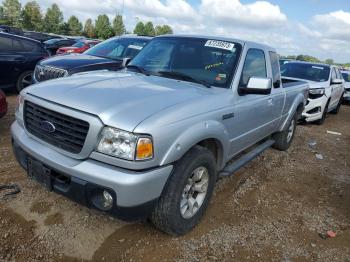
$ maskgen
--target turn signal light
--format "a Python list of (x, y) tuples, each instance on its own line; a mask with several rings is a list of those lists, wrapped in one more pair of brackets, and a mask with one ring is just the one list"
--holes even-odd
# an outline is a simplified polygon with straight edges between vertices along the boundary
[(149, 138), (139, 138), (137, 143), (136, 154), (136, 160), (145, 160), (153, 158), (153, 144), (151, 139)]

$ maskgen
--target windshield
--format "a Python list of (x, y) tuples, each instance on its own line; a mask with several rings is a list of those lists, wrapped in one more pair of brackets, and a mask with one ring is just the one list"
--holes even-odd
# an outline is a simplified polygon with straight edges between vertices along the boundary
[(74, 47), (81, 48), (85, 46), (85, 43), (83, 42), (77, 42), (77, 43), (72, 46)]
[(350, 73), (342, 73), (342, 75), (344, 79), (346, 82), (350, 82)]
[(132, 58), (137, 55), (142, 48), (147, 44), (149, 40), (145, 39), (127, 38), (112, 38), (101, 43), (89, 49), (85, 54), (102, 57), (113, 59)]
[(314, 64), (298, 63), (289, 62), (284, 64), (281, 67), (281, 75), (284, 77), (288, 77), (302, 79), (317, 82), (323, 82), (328, 81), (330, 73), (330, 69), (329, 66), (326, 66)]
[(143, 69), (149, 73), (164, 77), (175, 78), (182, 78), (189, 81), (207, 83), (208, 85), (220, 87), (228, 87), (236, 68), (241, 49), (241, 45), (236, 43), (198, 38), (163, 37), (152, 40), (134, 59), (128, 66), (136, 66)]

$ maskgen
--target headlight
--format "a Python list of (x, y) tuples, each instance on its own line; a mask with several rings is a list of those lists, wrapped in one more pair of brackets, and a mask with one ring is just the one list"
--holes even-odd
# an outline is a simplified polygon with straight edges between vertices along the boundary
[(100, 140), (98, 145), (97, 150), (102, 153), (120, 158), (130, 160), (145, 160), (153, 158), (153, 144), (151, 138), (138, 135), (111, 127), (105, 127), (101, 133)]
[(17, 120), (21, 123), (23, 120), (23, 112), (24, 102), (24, 98), (23, 96), (19, 94), (17, 97), (16, 104), (16, 108), (15, 112), (16, 120)]
[(315, 89), (309, 89), (309, 93), (313, 95), (324, 95), (325, 93), (325, 89), (323, 88), (319, 88)]

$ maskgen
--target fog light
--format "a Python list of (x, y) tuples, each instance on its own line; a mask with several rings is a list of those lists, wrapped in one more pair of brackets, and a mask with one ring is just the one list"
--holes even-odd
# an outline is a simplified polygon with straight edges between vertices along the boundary
[(91, 196), (91, 202), (96, 208), (104, 211), (108, 211), (112, 209), (115, 200), (114, 199), (113, 194), (108, 191), (103, 189), (98, 188), (94, 190), (93, 189)]
[(113, 203), (113, 197), (108, 191), (104, 190), (103, 193), (103, 207), (107, 209), (110, 209), (112, 207)]

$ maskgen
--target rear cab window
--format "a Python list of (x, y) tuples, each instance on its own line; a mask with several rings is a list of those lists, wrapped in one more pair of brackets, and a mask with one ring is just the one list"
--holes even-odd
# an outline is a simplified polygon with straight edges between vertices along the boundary
[(279, 88), (281, 85), (281, 80), (280, 69), (279, 60), (277, 54), (274, 52), (270, 51), (269, 54), (271, 63), (272, 73), (273, 87), (275, 88)]

